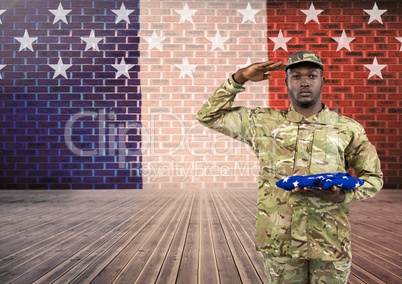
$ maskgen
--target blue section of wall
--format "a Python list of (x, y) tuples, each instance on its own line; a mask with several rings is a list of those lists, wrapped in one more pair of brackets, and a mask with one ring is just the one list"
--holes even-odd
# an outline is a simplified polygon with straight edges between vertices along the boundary
[(0, 4), (0, 90), (1, 114), (0, 127), (0, 189), (142, 189), (141, 166), (141, 98), (139, 77), (139, 1), (113, 1), (103, 0), (83, 1), (79, 0), (67, 1), (44, 0), (40, 1), (14, 1), (2, 0)]

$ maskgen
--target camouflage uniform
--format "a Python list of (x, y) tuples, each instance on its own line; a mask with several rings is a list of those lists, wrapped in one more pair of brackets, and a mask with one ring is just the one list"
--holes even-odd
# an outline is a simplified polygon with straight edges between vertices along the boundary
[(266, 284), (271, 284), (276, 283), (280, 284), (311, 283), (340, 284), (346, 284), (350, 273), (351, 260), (344, 260), (335, 262), (331, 261), (311, 260), (297, 259), (285, 257), (274, 257), (264, 254), (264, 263), (267, 280)]
[[(350, 201), (373, 197), (381, 189), (383, 181), (379, 161), (375, 147), (369, 142), (362, 126), (355, 121), (329, 110), (325, 105), (319, 113), (306, 119), (292, 107), (285, 111), (279, 111), (268, 108), (258, 108), (232, 107), (236, 94), (244, 90), (243, 86), (236, 83), (231, 76), (226, 82), (219, 87), (198, 112), (197, 118), (203, 125), (248, 144), (254, 151), (259, 160), (260, 165), (257, 222), (256, 227), (256, 248), (271, 256), (299, 259), (338, 261), (347, 261), (351, 259), (350, 228), (348, 217)], [(275, 184), (282, 177), (298, 174), (316, 174), (326, 172), (346, 172), (350, 166), (354, 169), (358, 177), (366, 181), (363, 186), (347, 192), (343, 203), (328, 202), (311, 194), (294, 193), (277, 188)]]

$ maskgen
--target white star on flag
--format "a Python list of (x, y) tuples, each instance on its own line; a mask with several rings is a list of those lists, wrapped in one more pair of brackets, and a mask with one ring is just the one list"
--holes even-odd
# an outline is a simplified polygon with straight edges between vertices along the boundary
[[(5, 65), (0, 65), (0, 70), (1, 70), (5, 67), (7, 66)], [(0, 73), (0, 79), (3, 79), (1, 75)]]
[(342, 33), (341, 37), (332, 37), (337, 43), (338, 41), (338, 46), (336, 51), (338, 51), (343, 48), (348, 49), (346, 50), (351, 51), (350, 44), (355, 38), (351, 37), (348, 38), (346, 34), (345, 30), (343, 30)]
[(81, 37), (81, 40), (85, 41), (86, 43), (85, 51), (89, 50), (91, 48), (96, 51), (99, 51), (98, 43), (103, 40), (103, 38), (99, 38), (95, 37), (95, 33), (94, 30), (91, 30), (90, 35), (89, 37)]
[(186, 2), (182, 10), (176, 10), (174, 11), (181, 15), (179, 22), (180, 23), (182, 23), (186, 21), (186, 20), (190, 22), (191, 23), (193, 23), (192, 15), (196, 13), (198, 10), (189, 9), (189, 7), (187, 3)]
[(251, 61), (250, 57), (248, 57), (246, 63), (242, 65), (237, 65), (237, 66), (239, 69), (244, 68), (250, 65), (251, 65)]
[[(395, 37), (398, 41), (402, 43), (402, 37)], [(402, 44), (401, 46), (399, 51), (402, 51)]]
[(145, 40), (149, 43), (148, 50), (155, 48), (159, 50), (161, 50), (161, 43), (166, 39), (165, 37), (161, 37), (157, 36), (155, 29), (151, 37), (146, 37)]
[[(5, 10), (0, 10), (0, 16), (5, 12), (7, 11)], [(0, 24), (2, 24), (1, 18), (0, 20)]]
[(126, 9), (126, 8), (123, 2), (119, 10), (113, 10), (111, 11), (117, 15), (117, 16), (115, 24), (117, 24), (121, 22), (123, 19), (126, 23), (130, 24), (131, 23), (129, 19), (129, 15), (135, 11), (135, 10)]
[(212, 44), (211, 51), (216, 50), (214, 49), (219, 48), (223, 51), (225, 51), (224, 42), (228, 40), (230, 38), (226, 37), (221, 37), (219, 30), (218, 29), (214, 37), (207, 37), (208, 39)]
[(181, 72), (179, 78), (184, 78), (186, 75), (193, 79), (194, 79), (193, 76), (192, 72), (197, 66), (198, 65), (189, 64), (187, 56), (184, 60), (183, 64), (178, 64), (174, 65), (179, 69), (182, 71)]
[(306, 24), (310, 21), (312, 20), (319, 24), (320, 24), (318, 19), (318, 15), (324, 11), (325, 10), (316, 10), (312, 2), (309, 9), (310, 10), (301, 10), (301, 12), (305, 14), (307, 16), (304, 24)]
[(294, 183), (293, 181), (293, 186), (296, 187), (298, 187), (299, 183), (300, 182), (296, 181)]
[(260, 10), (254, 9), (252, 9), (250, 3), (248, 3), (246, 9), (237, 9), (237, 11), (243, 15), (243, 16), (241, 24), (242, 24), (249, 20), (250, 21), (254, 23), (256, 23), (255, 16)]
[(123, 56), (120, 64), (115, 64), (111, 66), (117, 70), (116, 77), (115, 77), (116, 79), (123, 75), (127, 78), (130, 79), (130, 76), (128, 71), (133, 67), (136, 65), (132, 64), (127, 64), (125, 63), (125, 59)]
[(292, 39), (292, 37), (284, 37), (281, 28), (278, 34), (278, 37), (269, 37), (270, 40), (274, 41), (275, 45), (273, 51), (275, 51), (280, 48), (284, 49), (286, 52), (287, 50), (288, 52), (286, 43)]
[(32, 51), (34, 51), (33, 48), (32, 43), (37, 40), (37, 37), (30, 37), (28, 32), (29, 31), (25, 30), (24, 35), (23, 37), (15, 37), (16, 40), (20, 42), (20, 46), (19, 51), (21, 51), (27, 48)]
[(66, 70), (70, 68), (73, 65), (71, 64), (63, 64), (63, 62), (60, 56), (57, 64), (49, 64), (50, 67), (54, 70), (55, 70), (53, 77), (54, 80), (57, 76), (61, 75), (65, 78), (67, 79), (68, 78), (66, 72)]
[(49, 10), (55, 17), (53, 23), (54, 24), (61, 20), (62, 21), (67, 24), (68, 24), (68, 22), (66, 16), (68, 14), (73, 10), (65, 10), (60, 2), (57, 10), (53, 10), (49, 9)]
[(383, 24), (383, 22), (381, 16), (383, 14), (388, 10), (379, 10), (377, 4), (375, 3), (373, 7), (373, 9), (369, 10), (364, 10), (366, 13), (370, 15), (369, 21), (368, 24), (369, 24), (375, 20), (376, 20), (380, 23)]
[(375, 57), (372, 64), (370, 65), (364, 65), (366, 68), (370, 70), (370, 75), (369, 73), (368, 79), (375, 75), (376, 75), (382, 79), (383, 79), (382, 72), (380, 71), (388, 65), (382, 65), (378, 64), (377, 58)]

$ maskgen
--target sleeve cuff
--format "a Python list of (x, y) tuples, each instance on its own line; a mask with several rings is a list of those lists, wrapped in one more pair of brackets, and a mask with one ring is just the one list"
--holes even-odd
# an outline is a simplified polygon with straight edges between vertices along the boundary
[(344, 191), (345, 193), (345, 198), (343, 202), (341, 203), (349, 203), (353, 200), (354, 190), (348, 190)]
[(234, 75), (230, 76), (226, 82), (225, 87), (226, 89), (231, 91), (232, 92), (236, 93), (244, 91), (246, 89), (243, 86), (243, 84), (240, 84), (234, 81), (233, 76)]

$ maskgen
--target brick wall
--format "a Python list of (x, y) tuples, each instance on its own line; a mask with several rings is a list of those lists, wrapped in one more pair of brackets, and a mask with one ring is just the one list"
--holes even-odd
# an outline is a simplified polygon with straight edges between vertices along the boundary
[[(1, 14), (0, 65), (7, 65), (0, 70), (1, 108), (0, 150), (2, 154), (0, 183), (3, 188), (93, 189), (108, 188), (186, 188), (257, 187), (258, 161), (247, 146), (203, 127), (195, 120), (195, 114), (214, 89), (236, 70), (247, 63), (273, 59), (286, 60), (289, 54), (299, 49), (313, 49), (321, 55), (327, 67), (325, 73), (324, 101), (331, 107), (362, 123), (380, 155), (387, 188), (401, 188), (401, 82), (401, 44), (395, 37), (401, 37), (401, 3), (397, 1), (378, 1), (378, 8), (388, 10), (382, 16), (383, 24), (374, 21), (368, 25), (370, 16), (363, 10), (373, 9), (374, 1), (314, 1), (315, 9), (325, 10), (317, 16), (319, 24), (312, 20), (305, 24), (306, 16), (300, 11), (309, 9), (311, 1), (237, 0), (221, 1), (160, 1), (152, 0), (130, 1), (88, 0), (0, 1), (0, 8), (7, 11)], [(286, 108), (289, 102), (284, 83), (284, 73), (278, 71), (269, 83), (247, 83), (245, 92), (239, 95), (235, 105)], [(14, 38), (23, 36), (26, 28), (30, 36), (39, 38), (33, 44), (33, 52), (28, 49), (19, 51), (20, 43)], [(53, 24), (54, 16), (48, 11), (57, 9), (59, 3), (72, 11), (66, 16), (67, 24), (62, 21)], [(67, 79), (61, 73), (53, 80), (54, 71), (48, 64), (57, 64), (59, 56), (67, 64), (72, 65), (66, 72)], [(332, 37), (341, 37), (342, 30), (355, 39), (350, 43), (351, 52), (344, 47), (337, 52), (338, 44)], [(101, 40), (98, 45), (99, 51), (87, 47), (80, 37), (88, 37), (92, 28)], [(370, 71), (364, 66), (372, 64), (375, 57), (385, 68), (381, 70), (382, 78), (375, 75), (368, 79)], [(278, 36), (279, 30), (292, 39), (287, 42), (287, 50), (276, 48), (272, 38)], [(130, 65), (129, 78), (118, 74), (113, 65), (121, 63), (121, 57)], [(111, 11), (120, 9), (122, 4), (133, 12), (128, 16), (131, 24), (119, 18)], [(212, 42), (218, 31), (223, 43)]]
[[(13, 189), (95, 189), (142, 188), (142, 178), (130, 168), (140, 168), (141, 163), (140, 146), (141, 137), (136, 128), (141, 123), (141, 96), (138, 77), (139, 10), (139, 1), (127, 1), (127, 9), (136, 10), (129, 16), (130, 24), (125, 20), (116, 23), (117, 17), (112, 11), (121, 8), (121, 1), (97, 1), (14, 0), (1, 0), (0, 5), (1, 13), (0, 36), (0, 65), (6, 65), (0, 72), (1, 103), (0, 136), (1, 167), (0, 188)], [(130, 78), (117, 75), (114, 65), (120, 63), (124, 57), (127, 64), (134, 64), (129, 73)], [(81, 38), (90, 36), (91, 30), (101, 39), (97, 48), (88, 47)], [(71, 10), (65, 17), (54, 22), (57, 18), (48, 10), (57, 10), (60, 2), (65, 10)], [(71, 64), (64, 74), (57, 74), (50, 65), (57, 65), (60, 57), (64, 65)], [(22, 46), (16, 38), (23, 38), (25, 31), (35, 40), (31, 46)]]
[[(315, 10), (325, 10), (318, 15), (319, 24), (312, 20), (305, 24), (306, 15), (299, 10), (309, 10), (312, 1), (267, 1), (268, 37), (276, 37), (281, 28), (285, 37), (293, 38), (288, 42), (287, 48), (290, 53), (298, 49), (311, 49), (320, 54), (326, 66), (325, 76), (327, 80), (323, 92), (323, 99), (326, 104), (361, 123), (365, 128), (369, 138), (377, 148), (382, 164), (385, 180), (385, 188), (401, 188), (402, 182), (402, 122), (402, 60), (401, 43), (395, 37), (402, 37), (402, 3), (398, 1), (377, 1), (378, 10), (388, 10), (381, 15), (382, 24), (376, 19), (369, 24), (370, 15), (363, 10), (373, 10), (374, 1), (314, 1)], [(277, 87), (283, 83), (282, 75), (271, 82), (276, 88), (270, 88), (269, 97), (270, 105), (280, 108), (288, 106), (288, 98), (285, 86)], [(350, 50), (343, 48), (337, 51), (339, 45), (332, 37), (341, 37), (343, 29), (347, 36), (355, 38), (350, 44)], [(364, 65), (371, 65), (376, 56), (379, 65), (388, 65), (381, 70), (382, 78), (376, 75), (369, 78), (371, 72)], [(273, 53), (274, 41), (268, 40), (269, 58), (285, 58), (289, 53), (281, 49)]]
[[(149, 37), (155, 29), (159, 36), (166, 37), (159, 49), (147, 50), (149, 44), (142, 36), (141, 47), (141, 77), (144, 99), (142, 111), (145, 123), (157, 129), (155, 135), (143, 135), (143, 138), (151, 140), (155, 151), (144, 151), (144, 188), (188, 187), (243, 187), (256, 186), (257, 162), (250, 150), (242, 144), (200, 127), (194, 120), (194, 115), (202, 103), (220, 83), (233, 72), (249, 57), (254, 62), (268, 58), (285, 60), (291, 52), (301, 49), (311, 49), (317, 51), (323, 58), (327, 66), (325, 75), (327, 79), (323, 99), (331, 108), (355, 119), (364, 125), (370, 139), (378, 149), (382, 162), (386, 188), (400, 188), (401, 184), (401, 104), (401, 54), (399, 50), (401, 45), (395, 37), (400, 37), (401, 19), (401, 7), (393, 1), (382, 1), (379, 9), (389, 10), (382, 16), (383, 24), (374, 21), (368, 25), (370, 16), (364, 10), (372, 10), (374, 2), (339, 1), (335, 2), (315, 1), (316, 9), (325, 10), (317, 16), (320, 23), (312, 21), (305, 24), (306, 16), (301, 10), (309, 10), (311, 1), (269, 1), (265, 3), (261, 1), (250, 1), (252, 9), (266, 9), (266, 17), (260, 13), (256, 13), (256, 25), (250, 21), (242, 24), (242, 16), (237, 9), (245, 9), (246, 3), (239, 1), (168, 2), (142, 1), (141, 8), (144, 15), (142, 19), (142, 34)], [(276, 108), (286, 108), (289, 102), (284, 83), (284, 73), (277, 73), (269, 85), (248, 83), (246, 92), (238, 96), (237, 104), (249, 106), (270, 106)], [(187, 76), (178, 80), (180, 70), (172, 66), (182, 63), (183, 57), (188, 57), (190, 64), (197, 65), (192, 74), (194, 79)], [(225, 44), (226, 50), (210, 50), (211, 44), (206, 38), (214, 36), (217, 29), (228, 39)], [(273, 40), (261, 41), (262, 36), (277, 37), (280, 29), (286, 37), (291, 37), (286, 50), (280, 48), (276, 50)], [(180, 15), (172, 10), (178, 10), (188, 2), (189, 8), (198, 11), (192, 16), (193, 24), (189, 21), (180, 22)], [(338, 50), (338, 43), (331, 37), (341, 37), (342, 30), (355, 39), (350, 45), (350, 51), (345, 48)], [(380, 64), (388, 65), (382, 71), (383, 78), (369, 75), (370, 71), (365, 66), (373, 63), (376, 56)], [(166, 155), (158, 155), (158, 151), (166, 151), (176, 149)], [(157, 112), (165, 113), (158, 117)], [(261, 22), (267, 23), (263, 28)], [(267, 92), (268, 98), (262, 95)]]
[[(258, 163), (251, 150), (244, 144), (219, 134), (200, 125), (195, 119), (195, 115), (206, 99), (221, 83), (241, 66), (247, 63), (248, 58), (253, 62), (267, 60), (266, 39), (266, 21), (265, 2), (258, 0), (249, 1), (251, 10), (256, 10), (253, 19), (244, 19), (242, 13), (237, 10), (247, 10), (247, 2), (237, 0), (221, 1), (141, 1), (141, 32), (140, 55), (141, 70), (140, 75), (143, 97), (142, 114), (144, 130), (143, 139), (143, 174), (144, 188), (220, 188), (225, 187), (248, 188), (257, 186)], [(267, 105), (268, 85), (264, 84), (248, 84), (248, 91), (240, 95), (236, 104), (250, 106)], [(149, 44), (148, 40), (154, 32), (160, 37), (165, 38), (157, 48)], [(179, 67), (184, 63), (185, 57), (193, 68), (191, 73), (182, 73)], [(208, 38), (214, 38), (219, 30), (220, 37), (225, 38), (223, 44), (214, 46)], [(193, 10), (192, 16), (187, 18), (180, 16), (187, 2), (188, 10)]]

